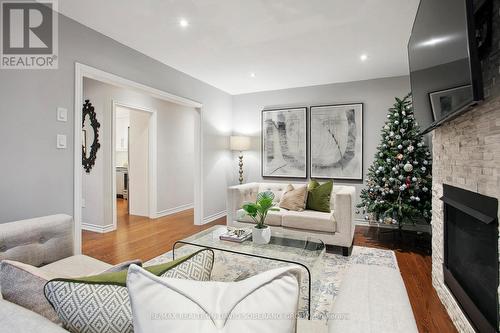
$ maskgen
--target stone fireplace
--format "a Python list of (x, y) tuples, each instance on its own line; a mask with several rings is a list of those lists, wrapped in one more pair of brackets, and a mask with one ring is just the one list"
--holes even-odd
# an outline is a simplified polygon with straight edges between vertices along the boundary
[[(443, 271), (443, 265), (445, 257), (444, 242), (444, 202), (440, 200), (443, 196), (443, 187), (448, 185), (500, 200), (500, 96), (488, 99), (481, 105), (436, 129), (432, 134), (433, 150), (433, 189), (432, 246), (432, 275), (433, 285), (456, 327), (461, 332), (474, 332), (474, 329), (445, 282)], [(496, 244), (500, 253), (500, 239)]]

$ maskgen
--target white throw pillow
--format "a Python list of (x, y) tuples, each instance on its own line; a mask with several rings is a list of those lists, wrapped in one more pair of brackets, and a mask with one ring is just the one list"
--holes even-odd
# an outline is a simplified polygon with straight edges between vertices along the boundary
[(295, 333), (299, 291), (299, 282), (300, 270), (296, 267), (285, 267), (271, 270), (238, 282), (202, 282), (158, 277), (133, 264), (129, 269), (127, 283), (132, 308), (134, 332), (139, 333), (164, 332), (243, 333), (248, 332), (271, 333)]

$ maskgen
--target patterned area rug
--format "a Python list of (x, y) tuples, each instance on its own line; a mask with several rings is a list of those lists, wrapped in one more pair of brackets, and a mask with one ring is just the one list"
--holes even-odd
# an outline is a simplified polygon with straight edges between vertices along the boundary
[[(324, 253), (320, 261), (312, 272), (312, 302), (311, 310), (313, 319), (320, 320), (326, 319), (339, 289), (344, 274), (349, 265), (356, 264), (378, 265), (398, 270), (397, 262), (394, 251), (354, 246), (351, 257), (347, 257), (337, 254)], [(212, 280), (219, 281), (233, 281), (240, 280), (270, 269), (285, 266), (290, 264), (264, 259), (256, 258), (219, 251), (215, 251), (215, 261), (212, 273)], [(302, 318), (306, 318), (308, 297), (308, 282), (307, 274), (303, 274), (301, 284), (301, 299), (299, 303), (299, 312)], [(170, 251), (147, 262), (145, 266), (167, 262), (172, 260), (172, 252)], [(176, 257), (189, 254), (200, 249), (187, 245), (176, 249)]]

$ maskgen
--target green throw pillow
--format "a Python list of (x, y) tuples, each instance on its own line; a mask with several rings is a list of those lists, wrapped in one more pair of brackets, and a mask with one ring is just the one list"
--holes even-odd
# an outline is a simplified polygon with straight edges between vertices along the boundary
[(331, 212), (330, 206), (331, 194), (333, 187), (333, 181), (329, 181), (325, 183), (320, 185), (316, 180), (310, 180), (308, 187), (308, 193), (306, 209), (318, 211), (323, 212)]
[[(61, 320), (65, 329), (72, 333), (95, 332), (118, 333), (133, 333), (132, 312), (126, 282), (128, 270), (115, 272), (82, 278), (68, 279), (55, 279), (46, 283), (44, 290), (45, 296)], [(205, 249), (192, 254), (164, 264), (147, 267), (145, 269), (157, 276), (164, 277), (206, 281), (210, 280), (211, 271), (213, 266), (214, 256), (213, 250)]]

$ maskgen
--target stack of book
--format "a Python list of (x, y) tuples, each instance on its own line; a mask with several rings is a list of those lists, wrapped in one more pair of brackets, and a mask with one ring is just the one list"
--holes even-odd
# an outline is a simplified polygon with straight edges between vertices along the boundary
[(252, 232), (251, 229), (247, 228), (243, 228), (241, 229), (233, 229), (229, 230), (229, 229), (223, 234), (219, 236), (220, 240), (224, 240), (229, 241), (240, 243), (248, 239), (252, 236)]

